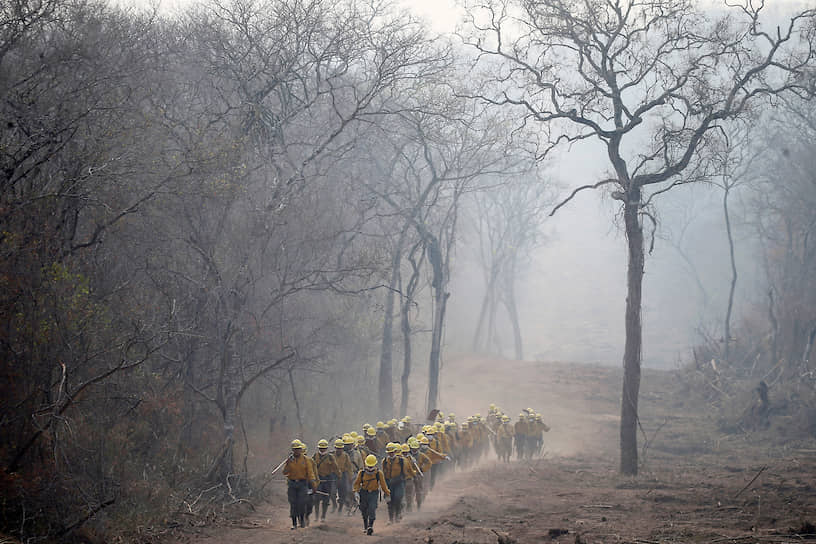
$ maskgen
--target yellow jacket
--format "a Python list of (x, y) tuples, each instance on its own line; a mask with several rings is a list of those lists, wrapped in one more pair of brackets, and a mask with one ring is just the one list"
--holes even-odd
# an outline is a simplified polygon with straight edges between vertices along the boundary
[(430, 457), (421, 451), (416, 454), (416, 462), (419, 469), (423, 474), (427, 474), (431, 467), (433, 463)]
[(354, 473), (354, 469), (349, 455), (345, 451), (339, 450), (334, 453), (335, 458), (339, 473), (344, 474), (348, 473), (350, 477)]
[(515, 433), (513, 428), (508, 421), (508, 423), (504, 423), (499, 426), (496, 431), (497, 438), (501, 439), (505, 439), (512, 438)]
[(382, 471), (386, 479), (389, 480), (400, 477), (406, 478), (408, 471), (410, 468), (410, 461), (400, 456), (396, 456), (392, 459), (391, 457), (386, 457), (382, 462)]
[(424, 453), (431, 461), (434, 465), (439, 463), (445, 460), (446, 456), (441, 452), (439, 452), (432, 447), (434, 446), (429, 446), (429, 449)]
[(390, 491), (388, 488), (382, 471), (378, 470), (370, 472), (364, 470), (360, 470), (353, 484), (353, 491), (358, 493), (361, 489), (370, 492), (377, 491), (378, 488), (382, 490), (386, 495), (390, 495)]
[(310, 463), (305, 455), (301, 455), (297, 457), (291, 456), (286, 461), (283, 471), (283, 474), (290, 480), (303, 480), (312, 481), (316, 478), (312, 464)]
[(409, 453), (405, 453), (401, 456), (405, 459), (405, 470), (406, 476), (404, 477), (408, 480), (411, 480), (418, 475), (417, 468), (417, 463), (415, 458)]
[(352, 473), (355, 473), (363, 467), (364, 463), (362, 455), (359, 449), (355, 448), (348, 453), (353, 469)]
[(322, 479), (332, 474), (340, 474), (335, 456), (331, 453), (321, 454), (317, 451), (313, 457), (317, 467), (317, 476)]

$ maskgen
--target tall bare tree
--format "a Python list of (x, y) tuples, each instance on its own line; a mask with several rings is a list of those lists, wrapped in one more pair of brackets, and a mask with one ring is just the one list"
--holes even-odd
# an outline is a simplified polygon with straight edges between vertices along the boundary
[(637, 429), (642, 349), (641, 302), (645, 260), (643, 220), (653, 220), (652, 198), (678, 185), (706, 178), (705, 152), (709, 142), (719, 136), (719, 127), (772, 96), (783, 94), (813, 94), (814, 81), (805, 74), (814, 64), (814, 9), (806, 9), (789, 16), (783, 25), (769, 27), (764, 21), (765, 3), (725, 3), (721, 10), (704, 9), (691, 0), (624, 1), (620, 0), (487, 0), (466, 2), (471, 30), (464, 38), (478, 53), (477, 65), (486, 68), (485, 78), (490, 82), (477, 97), (494, 105), (515, 108), (525, 123), (540, 123), (543, 141), (537, 156), (544, 157), (562, 143), (592, 140), (601, 144), (611, 171), (607, 178), (577, 187), (554, 211), (585, 189), (610, 188), (612, 197), (619, 201), (627, 243), (628, 266), (626, 292), (624, 366), (620, 436), (620, 471), (625, 474), (638, 473)]
[(496, 327), (496, 315), (499, 301), (505, 306), (512, 330), (514, 355), (517, 360), (523, 359), (523, 343), (515, 293), (515, 285), (524, 268), (529, 264), (532, 252), (541, 241), (541, 226), (546, 217), (545, 208), (551, 199), (551, 187), (543, 180), (538, 178), (538, 173), (534, 170), (529, 172), (521, 172), (509, 179), (475, 193), (473, 197), (474, 208), (471, 214), (478, 238), (478, 256), (485, 282), (485, 292), (480, 309), (474, 334), (473, 349), (499, 348)]

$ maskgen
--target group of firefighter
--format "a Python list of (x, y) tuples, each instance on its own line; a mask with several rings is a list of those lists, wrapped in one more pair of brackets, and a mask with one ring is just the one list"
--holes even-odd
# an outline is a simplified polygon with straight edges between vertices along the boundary
[(457, 422), (455, 413), (448, 414), (435, 410), (429, 414), (428, 424), (414, 424), (410, 416), (362, 426), (362, 432), (353, 431), (339, 436), (331, 442), (325, 438), (317, 442), (317, 452), (308, 457), (306, 444), (296, 438), (291, 445), (291, 454), (281, 465), (287, 480), (292, 529), (307, 527), (313, 512), (316, 520), (325, 520), (331, 503), (332, 512), (352, 514), (356, 508), (362, 513), (364, 533), (372, 534), (379, 499), (383, 494), (387, 503), (389, 522), (400, 522), (404, 512), (419, 511), (426, 496), (441, 476), (455, 467), (468, 468), (489, 453), (491, 443), (500, 461), (510, 462), (514, 450), (518, 459), (528, 459), (541, 453), (544, 432), (550, 431), (540, 415), (531, 408), (524, 409), (515, 423), (494, 404), (490, 404), (486, 419), (477, 413), (461, 423)]

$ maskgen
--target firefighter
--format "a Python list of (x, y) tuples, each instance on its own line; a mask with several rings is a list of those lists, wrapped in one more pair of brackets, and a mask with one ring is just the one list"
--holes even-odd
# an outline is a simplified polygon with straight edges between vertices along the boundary
[[(432, 465), (432, 461), (426, 454), (421, 451), (421, 444), (420, 440), (416, 438), (409, 439), (409, 446), (411, 450), (411, 454), (415, 460), (416, 466), (416, 474), (414, 477), (414, 484), (415, 500), (417, 511), (419, 511), (424, 498), (424, 491), (427, 479), (426, 476), (430, 475)], [(423, 435), (422, 439), (429, 440)]]
[(365, 443), (363, 449), (363, 455), (372, 454), (378, 457), (379, 453), (379, 444), (376, 429), (369, 426), (365, 432)]
[(310, 488), (306, 505), (305, 524), (307, 528), (310, 524), (310, 517), (313, 511), (315, 503), (319, 497), (319, 495), (313, 492), (319, 488), (319, 478), (317, 475), (317, 466), (313, 458), (308, 456), (307, 447), (304, 443), (303, 446), (303, 455), (305, 456), (311, 467), (315, 478), (310, 483)]
[(403, 499), (403, 509), (408, 512), (411, 512), (412, 508), (412, 503), (415, 496), (415, 481), (419, 476), (417, 470), (416, 460), (414, 458), (411, 454), (409, 443), (405, 443), (401, 445), (401, 456), (406, 460), (408, 470), (406, 475), (405, 488), (405, 493)]
[(474, 443), (473, 434), (469, 422), (463, 422), (460, 427), (459, 435), (460, 451), (458, 461), (461, 467), (466, 468), (470, 466), (473, 453), (473, 447)]
[(343, 437), (344, 449), (349, 456), (353, 471), (352, 478), (359, 470), (363, 468), (363, 459), (359, 449), (359, 439), (362, 437), (355, 437), (352, 435), (346, 435)]
[(519, 415), (518, 420), (514, 425), (514, 432), (515, 446), (517, 457), (517, 459), (521, 459), (525, 456), (526, 448), (526, 441), (527, 427), (526, 414), (522, 411)]
[(510, 423), (510, 418), (504, 414), (501, 418), (501, 423), (496, 431), (496, 451), (499, 459), (505, 462), (509, 462), (512, 453), (514, 430), (513, 426)]
[(403, 433), (406, 438), (414, 435), (415, 429), (412, 423), (412, 418), (406, 415), (402, 419), (403, 429)]
[(390, 498), (390, 491), (387, 485), (382, 471), (377, 468), (377, 458), (373, 454), (369, 454), (364, 461), (365, 468), (358, 473), (353, 485), (353, 489), (355, 493), (355, 498), (359, 503), (364, 525), (364, 531), (369, 535), (373, 535), (373, 525), (376, 518), (376, 513), (379, 491), (381, 490), (386, 496)]
[(385, 452), (386, 446), (389, 440), (386, 430), (386, 424), (382, 421), (378, 421), (376, 424), (376, 444), (375, 453), (378, 457), (382, 457)]
[(540, 453), (543, 446), (543, 433), (550, 431), (550, 427), (543, 422), (543, 419), (541, 413), (536, 413), (534, 418), (536, 433), (536, 452)]
[(391, 496), (388, 504), (389, 522), (400, 522), (402, 515), (402, 502), (405, 495), (405, 481), (411, 466), (401, 455), (401, 445), (393, 442), (389, 442), (386, 447), (387, 456), (382, 463), (382, 471), (384, 475), (387, 486), (391, 492)]
[(437, 432), (433, 426), (426, 426), (424, 440), (420, 441), (423, 445), (426, 439), (428, 441), (426, 454), (432, 460), (432, 466), (426, 492), (432, 490), (436, 482), (440, 475), (441, 463), (446, 460), (446, 455), (438, 449), (440, 447), (438, 441), (435, 436)]
[(356, 473), (352, 465), (350, 457), (345, 451), (345, 445), (343, 439), (336, 439), (334, 454), (339, 472), (337, 483), (337, 493), (338, 497), (337, 512), (342, 513), (343, 505), (350, 505), (350, 494), (353, 478)]
[[(318, 450), (313, 457), (317, 467), (317, 475), (320, 481), (318, 488), (320, 497), (316, 499), (316, 520), (319, 515), (321, 520), (325, 520), (330, 499), (335, 509), (336, 507), (336, 500), (334, 494), (339, 472), (336, 459), (333, 454), (328, 452), (328, 441), (322, 438), (318, 443)], [(323, 511), (321, 516), (320, 507), (321, 502), (323, 505)]]
[(300, 440), (296, 439), (291, 444), (292, 453), (285, 463), (283, 473), (287, 479), (287, 496), (290, 506), (290, 515), (292, 522), (292, 530), (297, 529), (299, 523), (300, 527), (304, 528), (306, 524), (306, 506), (312, 492), (314, 483), (316, 479), (312, 464), (307, 459), (305, 453), (305, 446)]

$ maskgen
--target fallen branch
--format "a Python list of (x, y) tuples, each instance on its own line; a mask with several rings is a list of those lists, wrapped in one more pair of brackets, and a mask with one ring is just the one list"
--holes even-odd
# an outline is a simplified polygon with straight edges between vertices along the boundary
[(763, 466), (749, 483), (740, 490), (734, 497), (735, 500), (742, 492), (743, 492), (751, 486), (757, 479), (768, 467), (769, 466)]

